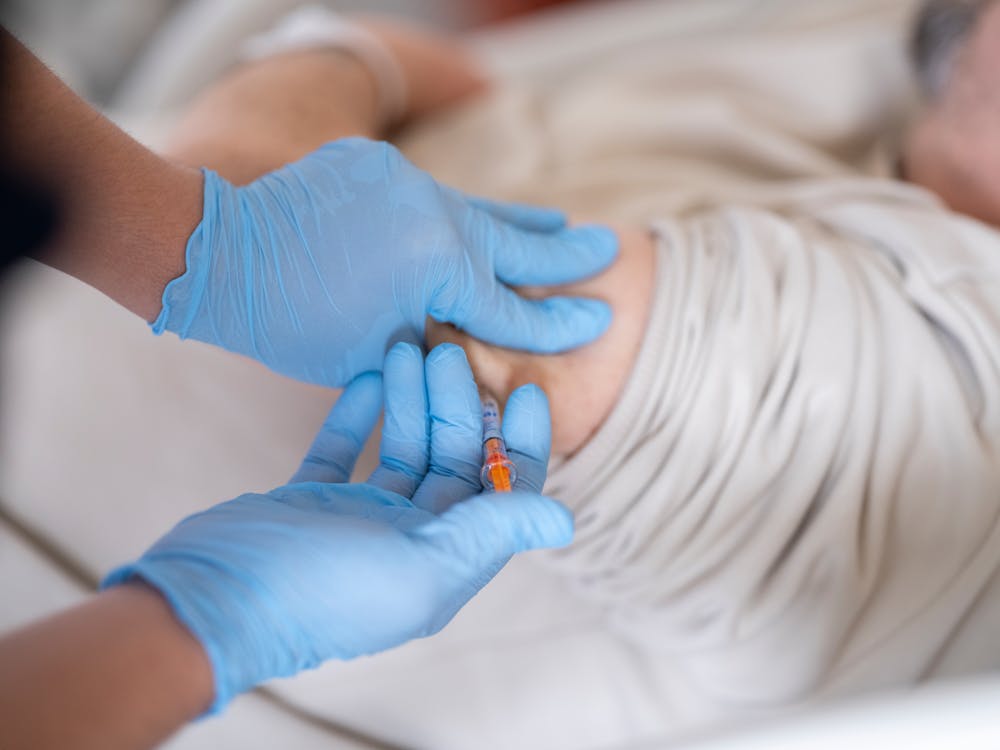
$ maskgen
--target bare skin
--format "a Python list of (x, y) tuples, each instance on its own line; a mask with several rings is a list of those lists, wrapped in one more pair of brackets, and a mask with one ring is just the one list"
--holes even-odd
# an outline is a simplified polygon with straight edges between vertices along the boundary
[(1000, 2), (994, 2), (985, 9), (970, 37), (959, 52), (951, 79), (939, 98), (931, 103), (908, 137), (904, 159), (907, 179), (934, 191), (954, 210), (1000, 226), (1000, 62)]
[[(402, 124), (377, 121), (375, 81), (367, 68), (351, 55), (335, 49), (318, 49), (284, 54), (240, 66), (201, 93), (186, 111), (170, 139), (166, 155), (180, 163), (207, 166), (236, 184), (243, 184), (302, 157), (331, 140), (349, 136), (383, 138), (392, 126)], [(460, 46), (435, 36), (408, 31), (386, 22), (365, 23), (401, 62), (409, 96), (403, 122), (483, 90), (488, 83)]]
[(215, 694), (211, 669), (203, 648), (177, 619), (157, 591), (137, 582), (105, 591), (83, 604), (0, 638), (0, 722), (3, 747), (9, 750), (60, 748), (150, 748), (208, 709)]
[(60, 225), (42, 260), (92, 286), (148, 321), (159, 313), (164, 285), (183, 272), (185, 243), (202, 215), (202, 177), (196, 169), (171, 162), (146, 149), (81, 100), (5, 30), (0, 29), (0, 49), (4, 62), (6, 95), (19, 106), (8, 108), (1, 124), (4, 163), (12, 170), (22, 170), (52, 192), (60, 207)]
[[(148, 321), (158, 314), (164, 285), (183, 271), (185, 242), (202, 216), (202, 179), (197, 170), (168, 161), (143, 147), (76, 96), (10, 34), (0, 28), (6, 92), (19, 105), (9, 109), (2, 123), (5, 165), (24, 172), (52, 192), (60, 207), (60, 225), (41, 260), (95, 287)], [(86, 603), (0, 639), (0, 731), (4, 748), (119, 747), (152, 747), (206, 709), (212, 701), (213, 687), (210, 666), (203, 650), (153, 589), (137, 584), (98, 594)]]

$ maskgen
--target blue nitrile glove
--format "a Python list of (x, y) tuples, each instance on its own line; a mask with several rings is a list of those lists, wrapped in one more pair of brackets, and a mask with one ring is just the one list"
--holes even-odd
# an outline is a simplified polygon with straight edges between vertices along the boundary
[[(332, 411), (291, 483), (266, 494), (247, 494), (184, 519), (135, 562), (111, 573), (103, 584), (109, 586), (138, 577), (159, 590), (206, 651), (213, 670), (216, 694), (211, 711), (219, 711), (234, 695), (264, 681), (313, 667), (330, 658), (346, 659), (383, 650), (436, 632), (520, 550), (568, 544), (572, 536), (572, 516), (563, 506), (538, 494), (546, 472), (550, 435), (546, 396), (535, 386), (517, 389), (507, 402), (503, 429), (511, 456), (518, 466), (518, 485), (511, 494), (479, 494), (482, 429), (480, 402), (462, 349), (442, 344), (425, 360), (413, 345), (397, 344), (384, 360), (384, 376), (369, 372), (352, 381)], [(366, 484), (344, 484), (379, 412), (384, 377), (385, 420), (380, 464)]]
[(610, 323), (610, 308), (599, 300), (559, 297), (527, 302), (506, 285), (553, 285), (578, 280), (604, 269), (617, 254), (617, 237), (604, 227), (567, 228), (562, 212), (469, 198), (432, 180), (431, 176), (409, 163), (391, 144), (348, 137), (328, 144), (306, 157), (238, 189), (206, 169), (203, 218), (188, 242), (185, 273), (167, 285), (153, 331), (168, 330), (253, 357), (282, 374), (322, 385), (339, 387), (361, 372), (378, 369), (392, 341), (422, 341), (427, 314), (495, 345), (544, 353), (568, 349), (596, 339)]

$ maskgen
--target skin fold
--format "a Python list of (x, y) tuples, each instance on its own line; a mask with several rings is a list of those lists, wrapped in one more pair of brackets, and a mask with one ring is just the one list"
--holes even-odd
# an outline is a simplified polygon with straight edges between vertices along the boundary
[(528, 297), (540, 297), (555, 293), (599, 298), (611, 305), (614, 315), (611, 327), (600, 339), (584, 347), (559, 355), (539, 356), (500, 348), (485, 344), (445, 324), (429, 321), (427, 331), (429, 347), (447, 341), (461, 345), (466, 351), (478, 383), (494, 394), (501, 403), (519, 386), (530, 382), (540, 386), (549, 396), (553, 427), (553, 454), (565, 456), (574, 452), (599, 428), (614, 406), (638, 355), (652, 298), (655, 264), (652, 239), (644, 230), (619, 227), (620, 254), (612, 266), (599, 275), (584, 282), (558, 287), (520, 289)]

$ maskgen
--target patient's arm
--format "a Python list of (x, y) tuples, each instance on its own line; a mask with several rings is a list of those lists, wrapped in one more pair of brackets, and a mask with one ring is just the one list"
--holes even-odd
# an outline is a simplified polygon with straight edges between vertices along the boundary
[(101, 592), (81, 604), (0, 637), (0, 745), (5, 748), (151, 748), (210, 707), (214, 695), (213, 677), (207, 653), (175, 615), (160, 593), (140, 583), (130, 583)]
[[(228, 179), (243, 183), (302, 156), (331, 139), (351, 135), (378, 137), (385, 135), (376, 118), (375, 81), (361, 61), (335, 49), (283, 54), (241, 66), (202, 93), (184, 116), (172, 139), (170, 155), (186, 163), (210, 166)], [(590, 436), (610, 410), (630, 370), (641, 340), (652, 287), (652, 243), (644, 231), (620, 229), (621, 255), (614, 265), (599, 277), (563, 288), (522, 290), (528, 297), (567, 292), (604, 299), (611, 304), (615, 315), (610, 329), (599, 341), (581, 349), (557, 356), (536, 356), (488, 347), (433, 322), (427, 336), (432, 344), (449, 339), (465, 346), (480, 382), (503, 400), (518, 385), (533, 381), (543, 387), (550, 396), (554, 431), (553, 448), (557, 454), (570, 454)], [(366, 27), (392, 52), (405, 75), (410, 97), (404, 119), (413, 118), (481, 91), (488, 84), (468, 54), (453, 42), (383, 22), (365, 22)]]
[(347, 136), (384, 137), (392, 127), (483, 90), (488, 82), (468, 53), (457, 43), (408, 27), (402, 27), (380, 20), (361, 24), (384, 45), (401, 66), (408, 96), (401, 123), (379, 123), (376, 110), (376, 80), (366, 66), (350, 52), (332, 48), (289, 52), (242, 64), (202, 92), (191, 104), (171, 136), (167, 155), (187, 164), (210, 167), (228, 179), (241, 184), (298, 159), (331, 140)]

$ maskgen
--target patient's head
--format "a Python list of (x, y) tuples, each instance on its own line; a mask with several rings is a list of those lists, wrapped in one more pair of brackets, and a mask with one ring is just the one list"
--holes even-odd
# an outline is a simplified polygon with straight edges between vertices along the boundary
[(937, 192), (952, 208), (1000, 226), (1000, 0), (930, 0), (922, 7), (913, 41), (913, 53), (927, 105), (906, 142), (905, 165), (908, 179)]

